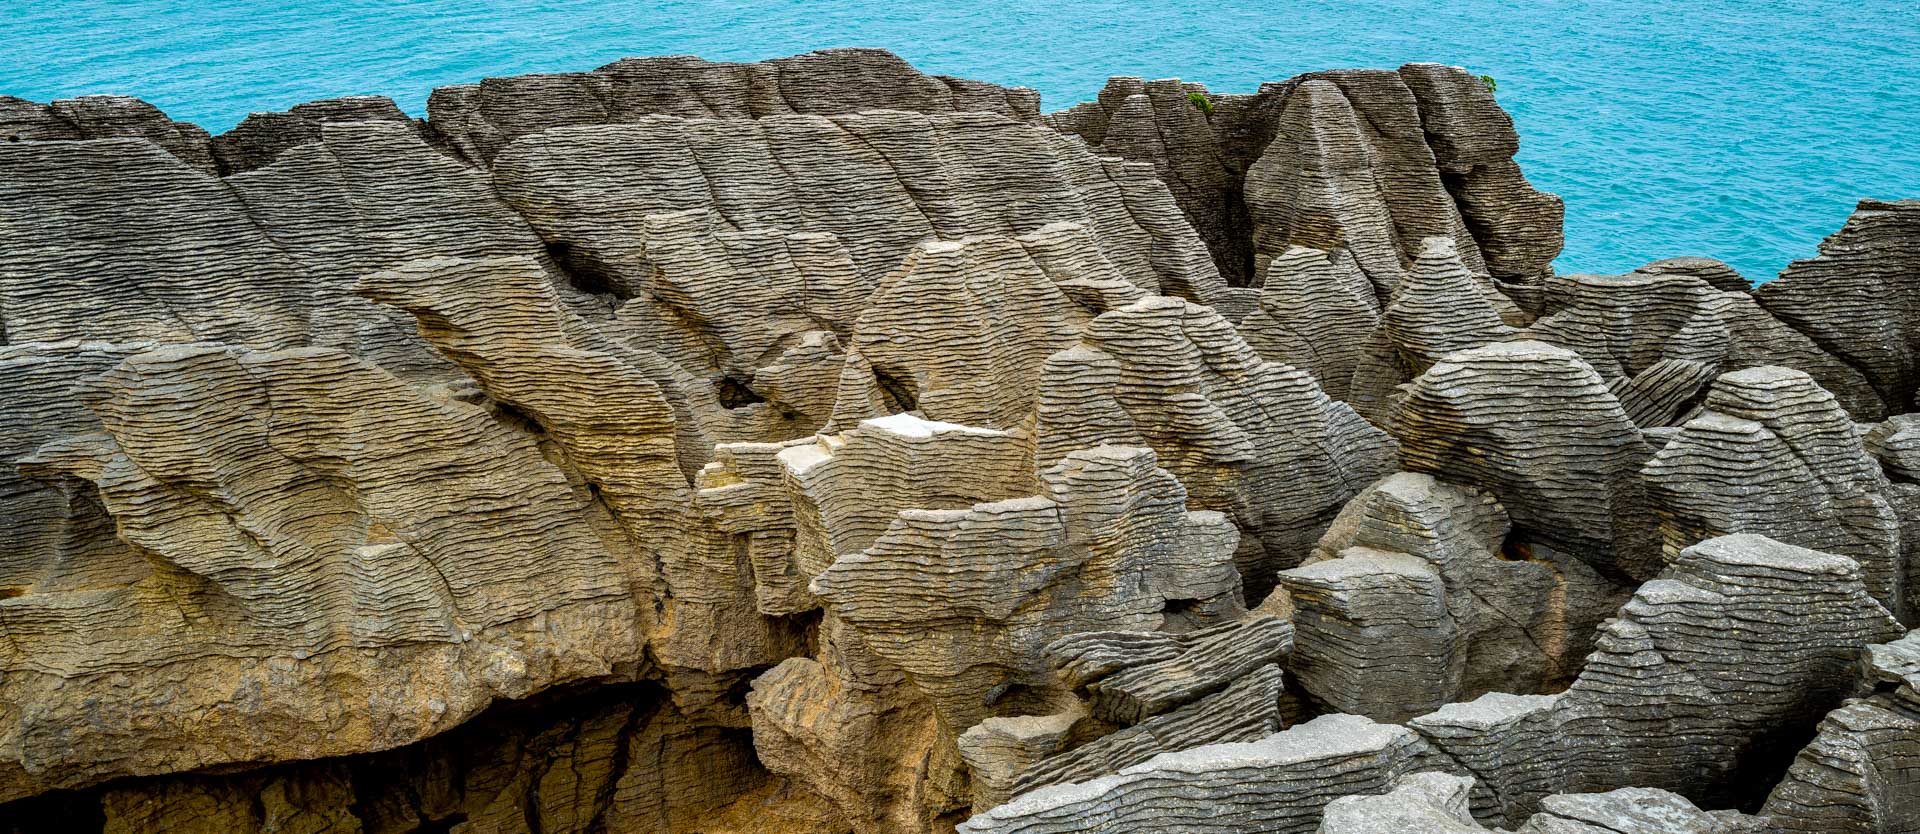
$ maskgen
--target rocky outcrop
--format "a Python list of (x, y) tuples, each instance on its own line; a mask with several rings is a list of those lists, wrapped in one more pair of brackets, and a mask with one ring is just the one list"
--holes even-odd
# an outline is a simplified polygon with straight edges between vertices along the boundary
[(1296, 630), (1296, 648), (1289, 666), (1307, 692), (1334, 710), (1398, 722), (1493, 691), (1530, 692), (1558, 689), (1571, 681), (1592, 645), (1593, 629), (1623, 601), (1623, 593), (1580, 561), (1542, 550), (1546, 558), (1518, 559), (1502, 550), (1510, 524), (1500, 504), (1484, 491), (1447, 484), (1424, 474), (1398, 473), (1372, 485), (1347, 504), (1304, 566), (1280, 573), (1280, 589), (1261, 608), (1288, 612)]
[(188, 166), (212, 173), (217, 171), (209, 134), (197, 125), (172, 121), (159, 108), (139, 99), (118, 95), (90, 95), (43, 104), (9, 96), (0, 96), (0, 142), (76, 141), (118, 138), (138, 139), (164, 150)]
[(1049, 357), (1042, 373), (1036, 445), (1042, 466), (1060, 459), (1071, 450), (1102, 443), (1149, 446), (1188, 490), (1189, 507), (1224, 513), (1241, 532), (1237, 562), (1247, 598), (1260, 598), (1271, 588), (1275, 571), (1294, 565), (1345, 501), (1368, 482), (1394, 469), (1395, 451), (1391, 439), (1321, 391), (1310, 376), (1291, 367), (1262, 360), (1216, 311), (1176, 299), (1154, 296), (1102, 314), (1089, 324), (1078, 345)]
[(1533, 190), (1512, 160), (1520, 141), (1509, 116), (1498, 106), (1490, 89), (1476, 76), (1459, 67), (1416, 62), (1400, 67), (1400, 74), (1419, 104), (1421, 120), (1443, 179), (1480, 248), (1490, 275), (1500, 281), (1518, 284), (1538, 283), (1550, 272), (1550, 264), (1563, 246), (1560, 231), (1564, 207), (1558, 196)]
[(382, 96), (354, 96), (306, 102), (283, 112), (252, 113), (233, 129), (211, 138), (210, 150), (219, 172), (222, 176), (256, 169), (272, 163), (281, 153), (301, 145), (321, 141), (323, 124), (373, 121), (414, 124), (392, 100)]
[(914, 686), (927, 694), (952, 738), (988, 717), (994, 702), (1014, 693), (1043, 704), (1053, 676), (1043, 650), (1061, 635), (1099, 627), (1155, 629), (1170, 602), (1233, 599), (1237, 579), (1230, 569), (1232, 535), (1220, 535), (1227, 522), (1217, 514), (1186, 514), (1183, 490), (1146, 449), (1101, 447), (1074, 453), (1041, 473), (1041, 494), (976, 505), (962, 510), (903, 510), (865, 550), (843, 555), (813, 580), (813, 591), (876, 655), (907, 673)]
[(1848, 672), (1866, 645), (1901, 635), (1899, 625), (1867, 594), (1858, 565), (1845, 558), (1742, 533), (1713, 539), (1683, 550), (1659, 577), (1642, 585), (1616, 617), (1600, 627), (1596, 650), (1564, 694), (1530, 697), (1495, 695), (1447, 707), (1408, 723), (1448, 758), (1482, 783), (1473, 804), (1478, 817), (1516, 822), (1534, 813), (1546, 794), (1600, 791), (1629, 786), (1670, 790), (1708, 808), (1754, 803), (1805, 737), (1799, 730), (1839, 703), (1849, 690)]
[[(1758, 834), (1766, 829), (1762, 819), (1728, 811), (1702, 812), (1683, 797), (1660, 789), (1624, 788), (1601, 793), (1553, 795), (1542, 800), (1540, 811), (1514, 830), (1514, 834)], [(1438, 772), (1424, 772), (1401, 777), (1388, 793), (1372, 796), (1358, 795), (1343, 797), (1328, 804), (1319, 834), (1391, 834), (1416, 830), (1433, 834), (1477, 834), (1488, 831), (1469, 813), (1468, 800), (1474, 780)]]
[(1420, 769), (1431, 752), (1415, 733), (1403, 727), (1378, 724), (1359, 716), (1327, 715), (1251, 743), (1223, 744), (1164, 754), (1113, 775), (1036, 790), (960, 824), (963, 834), (1069, 832), (1132, 832), (1147, 828), (1180, 834), (1248, 831), (1312, 833), (1320, 821), (1322, 806), (1339, 795), (1384, 792), (1396, 778)]
[(1661, 517), (1665, 551), (1670, 557), (1697, 541), (1730, 533), (1756, 533), (1783, 542), (1848, 557), (1859, 565), (1869, 593), (1899, 617), (1907, 613), (1906, 563), (1901, 541), (1901, 522), (1887, 496), (1891, 488), (1878, 463), (1865, 452), (1851, 419), (1832, 397), (1804, 373), (1787, 368), (1761, 367), (1725, 374), (1714, 382), (1699, 416), (1684, 424), (1642, 470), (1657, 514)]
[(835, 50), (751, 64), (632, 58), (589, 72), (493, 79), (437, 91), (422, 122), (380, 97), (330, 99), (258, 115), (217, 138), (123, 97), (0, 103), (0, 595), (0, 832), (704, 832), (722, 834), (1152, 831), (1856, 831), (1913, 829), (1914, 650), (1896, 625), (1920, 583), (1920, 468), (1903, 308), (1915, 249), (1910, 203), (1868, 203), (1819, 255), (1757, 292), (1718, 261), (1671, 258), (1622, 276), (1553, 276), (1561, 207), (1519, 175), (1512, 125), (1474, 75), (1439, 65), (1317, 72), (1229, 96), (1177, 81), (1113, 80), (1098, 101), (1043, 117), (1032, 91), (924, 75), (880, 50)]
[(1920, 828), (1920, 734), (1920, 632), (1910, 632), (1898, 641), (1869, 647), (1860, 664), (1853, 698), (1823, 718), (1812, 741), (1798, 754), (1761, 811), (1776, 832), (1909, 832)]
[(1606, 379), (1638, 425), (1646, 428), (1684, 423), (1715, 374), (1774, 364), (1802, 370), (1835, 396), (1858, 419), (1879, 419), (1886, 407), (1863, 375), (1757, 305), (1741, 279), (1716, 261), (1695, 258), (1659, 261), (1622, 276), (1569, 275), (1552, 277), (1543, 288), (1544, 315), (1527, 329), (1527, 337), (1562, 346), (1578, 353)]
[(1656, 525), (1638, 474), (1652, 453), (1616, 398), (1596, 372), (1576, 354), (1534, 340), (1496, 343), (1447, 355), (1414, 381), (1392, 424), (1407, 469), (1486, 489), (1508, 510), (1518, 540), (1579, 558), (1615, 580), (1645, 580), (1659, 571)]
[(113, 516), (113, 528), (78, 524), (69, 531), (101, 537), (78, 548), (96, 562), (86, 582), (28, 586), (5, 601), (0, 710), (0, 797), (10, 798), (127, 775), (169, 773), (231, 763), (305, 759), (395, 747), (456, 726), (496, 698), (521, 698), (558, 682), (609, 675), (640, 660), (640, 626), (629, 588), (632, 567), (602, 545), (584, 499), (532, 441), (500, 424), (483, 408), (413, 389), (376, 367), (326, 348), (260, 352), (216, 346), (180, 346), (135, 353), (101, 375), (83, 399), (100, 429), (49, 441), (20, 462), (24, 474), (61, 484)]
[(1777, 279), (1761, 286), (1753, 293), (1762, 307), (1776, 318), (1808, 336), (1824, 350), (1862, 372), (1894, 414), (1914, 408), (1913, 392), (1920, 379), (1915, 357), (1916, 338), (1920, 338), (1920, 308), (1914, 288), (1914, 276), (1920, 273), (1920, 199), (1889, 202), (1863, 199), (1842, 229), (1821, 242), (1819, 256), (1794, 262)]
[(1309, 372), (1329, 398), (1346, 401), (1357, 369), (1367, 360), (1366, 347), (1382, 312), (1372, 287), (1345, 256), (1344, 251), (1329, 252), (1303, 247), (1290, 247), (1269, 265), (1259, 296), (1258, 307), (1238, 324), (1242, 335), (1261, 358)]
[(320, 140), (285, 153), (273, 165), (221, 180), (186, 166), (146, 142), (130, 139), (0, 145), (0, 223), (6, 226), (11, 257), (0, 271), (0, 315), (9, 342), (82, 340), (227, 343), (262, 349), (321, 346), (345, 349), (407, 379), (458, 375), (413, 334), (410, 320), (351, 295), (353, 284), (362, 275), (432, 255), (467, 257), (521, 255), (544, 260), (539, 238), (493, 194), (485, 178), (431, 150), (408, 126), (364, 122), (324, 126)]
[(436, 88), (428, 100), (429, 125), (459, 155), (478, 164), (489, 163), (514, 140), (559, 127), (636, 122), (653, 115), (709, 119), (752, 119), (784, 115), (832, 115), (892, 109), (920, 113), (984, 112), (1024, 121), (1038, 119), (1039, 95), (1028, 88), (1005, 88), (976, 81), (923, 74), (893, 54), (880, 49), (831, 49), (756, 63), (711, 62), (688, 56), (628, 58), (585, 73), (560, 73), (488, 78), (477, 83)]
[[(1202, 85), (1115, 76), (1097, 99), (1045, 117), (1047, 123), (1113, 155), (1151, 163), (1211, 252), (1221, 274), (1234, 286), (1262, 285), (1270, 262), (1292, 245), (1345, 250), (1381, 292), (1391, 291), (1417, 254), (1422, 239), (1437, 236), (1453, 240), (1469, 270), (1512, 283), (1539, 283), (1560, 248), (1560, 201), (1528, 186), (1511, 159), (1518, 141), (1510, 123), (1478, 78), (1458, 68), (1413, 63), (1397, 71), (1343, 70), (1310, 73), (1261, 87), (1256, 95), (1211, 95)], [(1497, 259), (1480, 254), (1487, 245), (1500, 251)]]

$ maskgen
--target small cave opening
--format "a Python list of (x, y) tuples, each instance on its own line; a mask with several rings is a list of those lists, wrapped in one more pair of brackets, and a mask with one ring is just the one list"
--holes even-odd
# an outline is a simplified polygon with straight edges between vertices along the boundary
[(907, 382), (876, 369), (874, 375), (876, 382), (882, 393), (886, 405), (891, 413), (900, 413), (912, 411), (917, 408), (917, 395), (913, 387)]
[(728, 409), (734, 409), (757, 403), (766, 403), (765, 398), (751, 388), (748, 383), (733, 376), (722, 376), (713, 381), (721, 405)]
[(548, 255), (567, 277), (569, 283), (573, 288), (588, 294), (609, 296), (624, 301), (633, 297), (625, 282), (612, 274), (602, 265), (578, 252), (567, 241), (549, 241), (544, 245)]
[(25, 586), (0, 586), (0, 600), (14, 598), (24, 596), (27, 590)]

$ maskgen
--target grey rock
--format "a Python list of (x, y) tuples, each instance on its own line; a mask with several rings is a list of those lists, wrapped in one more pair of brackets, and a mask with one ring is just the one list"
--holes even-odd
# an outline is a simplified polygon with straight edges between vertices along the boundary
[(516, 139), (557, 127), (634, 122), (654, 114), (693, 118), (747, 119), (796, 114), (832, 115), (873, 110), (897, 110), (923, 113), (986, 112), (1031, 122), (1038, 118), (1039, 96), (1035, 91), (923, 74), (890, 52), (878, 49), (830, 49), (750, 64), (710, 62), (689, 56), (626, 58), (590, 72), (512, 76), (435, 89), (428, 102), (429, 124), (460, 156), (485, 165)]
[(1914, 355), (1916, 338), (1920, 338), (1920, 306), (1916, 306), (1912, 277), (1920, 272), (1915, 240), (1920, 240), (1920, 200), (1886, 201), (1862, 200), (1843, 228), (1822, 242), (1818, 257), (1794, 261), (1775, 279), (1754, 290), (1755, 298), (1768, 313), (1809, 337), (1822, 348), (1863, 373), (1893, 413), (1905, 412), (1914, 406), (1912, 394), (1920, 378)]
[(1259, 831), (1305, 834), (1318, 826), (1324, 804), (1340, 795), (1382, 792), (1399, 776), (1419, 770), (1430, 753), (1419, 737), (1406, 728), (1379, 724), (1355, 715), (1326, 715), (1254, 742), (1210, 745), (1160, 755), (1113, 775), (1038, 789), (976, 816), (957, 826), (965, 834), (1092, 832), (1117, 834), (1148, 829), (1176, 834)]

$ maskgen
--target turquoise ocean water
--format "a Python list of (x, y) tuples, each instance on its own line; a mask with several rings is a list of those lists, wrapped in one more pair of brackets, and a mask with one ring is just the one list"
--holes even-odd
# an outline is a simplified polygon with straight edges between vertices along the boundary
[(1721, 257), (1751, 279), (1766, 280), (1840, 226), (1858, 198), (1920, 197), (1920, 1), (1645, 0), (1641, 2), (1531, 2), (1370, 0), (1146, 3), (985, 0), (971, 3), (763, 0), (756, 2), (628, 2), (597, 0), (0, 0), (0, 93), (41, 100), (103, 91), (136, 95), (218, 133), (254, 110), (278, 110), (312, 98), (383, 93), (420, 115), (429, 88), (493, 75), (588, 69), (628, 55), (693, 54), (716, 60), (755, 60), (836, 45), (891, 48), (926, 71), (1036, 87), (1049, 111), (1091, 98), (1110, 74), (1184, 78), (1223, 92), (1250, 92), (1261, 82), (1316, 69), (1439, 61), (1493, 75), (1522, 135), (1521, 161), (1531, 180), (1567, 199), (1567, 248), (1556, 265), (1561, 271), (1619, 272), (1653, 259), (1685, 254)]

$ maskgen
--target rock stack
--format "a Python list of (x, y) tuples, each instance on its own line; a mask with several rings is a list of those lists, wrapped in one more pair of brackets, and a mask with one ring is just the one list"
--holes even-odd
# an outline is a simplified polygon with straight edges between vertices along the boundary
[(1098, 100), (1046, 115), (1033, 91), (923, 74), (882, 50), (833, 50), (752, 64), (635, 57), (588, 72), (500, 78), (434, 91), (424, 120), (367, 96), (308, 102), (214, 136), (128, 97), (0, 104), (0, 703), (0, 834), (82, 831), (361, 834), (1067, 834), (1071, 832), (1920, 832), (1920, 643), (1902, 626), (1920, 613), (1919, 202), (1866, 202), (1820, 250), (1757, 291), (1718, 261), (1675, 257), (1620, 276), (1555, 275), (1562, 206), (1520, 175), (1514, 126), (1476, 76), (1441, 65), (1312, 73), (1232, 96), (1175, 80), (1112, 79)]

